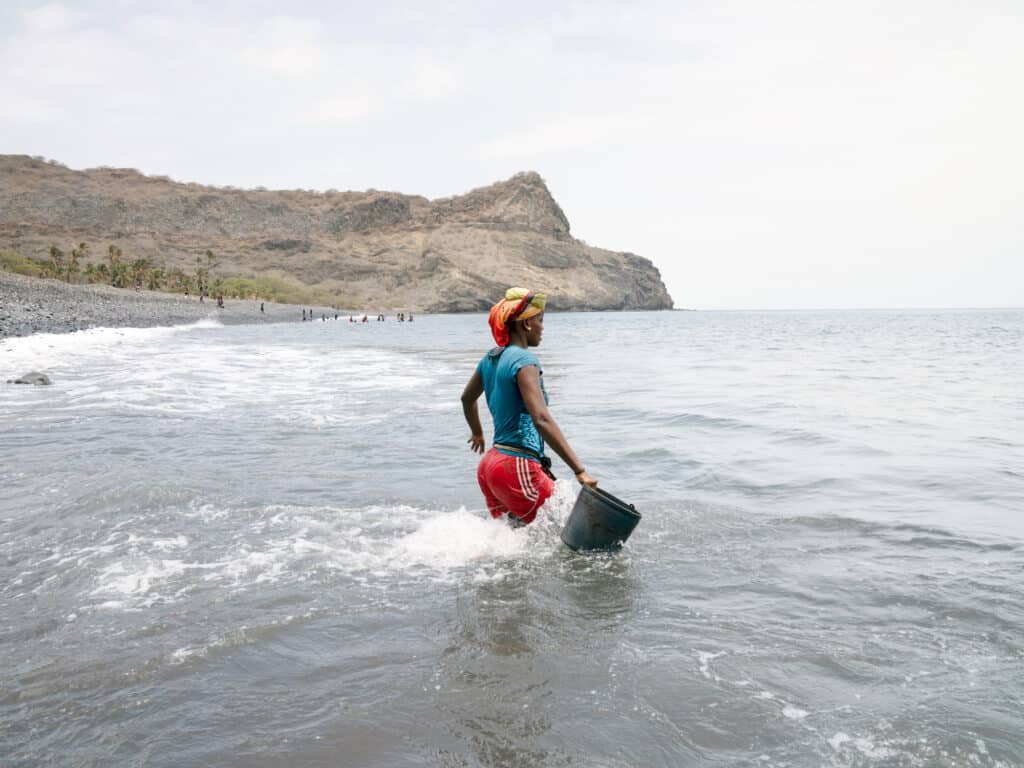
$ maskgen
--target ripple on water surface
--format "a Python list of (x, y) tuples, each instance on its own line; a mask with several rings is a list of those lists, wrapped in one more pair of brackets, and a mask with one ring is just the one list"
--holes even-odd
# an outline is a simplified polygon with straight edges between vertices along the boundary
[[(681, 313), (626, 315), (585, 317), (552, 315), (541, 356), (554, 412), (605, 488), (636, 503), (645, 517), (623, 553), (576, 557), (557, 540), (576, 489), (564, 479), (542, 523), (517, 531), (485, 518), (459, 414), (458, 395), (487, 338), (482, 318), (434, 318), (355, 329), (344, 323), (103, 331), (0, 342), (5, 366), (50, 369), (54, 387), (5, 389), (0, 416), (7, 461), (0, 463), (0, 750), (9, 764), (284, 765), (573, 765), (1018, 765), (1022, 763), (1024, 534), (1016, 514), (1022, 496), (1019, 392), (1020, 318), (981, 322), (1004, 330), (978, 354), (976, 316)], [(620, 378), (604, 371), (608, 333), (621, 341)]]

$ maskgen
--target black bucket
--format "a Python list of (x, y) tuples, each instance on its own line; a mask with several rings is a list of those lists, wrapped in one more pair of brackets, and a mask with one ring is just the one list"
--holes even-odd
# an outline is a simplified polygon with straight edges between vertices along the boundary
[(562, 540), (567, 546), (576, 551), (606, 551), (619, 549), (629, 537), (642, 517), (633, 506), (598, 488), (583, 485), (561, 535)]

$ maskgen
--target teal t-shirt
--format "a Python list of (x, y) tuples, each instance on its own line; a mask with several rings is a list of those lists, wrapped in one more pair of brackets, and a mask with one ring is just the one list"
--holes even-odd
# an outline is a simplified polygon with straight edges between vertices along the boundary
[(532, 420), (523, 400), (515, 377), (522, 367), (532, 365), (536, 366), (540, 375), (540, 385), (546, 404), (549, 400), (543, 382), (542, 370), (538, 360), (529, 350), (513, 345), (507, 347), (491, 349), (479, 362), (478, 369), (482, 376), (487, 404), (494, 423), (494, 443), (525, 448), (544, 456), (544, 443)]

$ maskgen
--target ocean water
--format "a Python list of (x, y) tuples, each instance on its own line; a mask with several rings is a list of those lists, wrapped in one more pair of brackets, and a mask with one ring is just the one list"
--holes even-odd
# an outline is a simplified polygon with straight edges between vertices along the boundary
[(518, 531), (486, 518), (457, 397), (489, 340), (483, 316), (418, 316), (414, 324), (325, 322), (224, 327), (208, 322), (182, 328), (101, 330), (0, 341), (0, 381), (37, 368), (51, 374), (53, 387), (0, 387), (0, 765), (22, 766), (1024, 766), (1024, 312), (1020, 311), (548, 314), (540, 356), (555, 418), (601, 486), (636, 505), (644, 520), (617, 555), (576, 556), (558, 541), (577, 488), (557, 458), (558, 490), (537, 524)]

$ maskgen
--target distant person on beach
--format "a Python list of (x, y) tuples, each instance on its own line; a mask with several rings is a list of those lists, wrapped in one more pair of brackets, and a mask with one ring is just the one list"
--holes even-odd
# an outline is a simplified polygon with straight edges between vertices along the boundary
[(410, 312), (408, 320), (408, 322), (413, 322), (413, 314)]
[[(581, 485), (596, 487), (598, 481), (589, 474), (570, 446), (548, 409), (548, 397), (543, 384), (540, 362), (529, 349), (541, 343), (546, 296), (521, 288), (512, 288), (490, 309), (489, 324), (496, 346), (484, 355), (468, 382), (461, 397), (464, 416), (472, 432), (468, 442), (474, 452), (484, 454), (477, 471), (477, 478), (492, 518), (508, 515), (509, 523), (528, 525), (554, 490), (554, 477), (550, 470), (550, 459), (544, 454), (545, 442), (565, 461)], [(494, 425), (493, 447), (485, 453), (485, 442), (477, 406), (480, 394), (485, 394)]]
[(264, 313), (264, 304), (262, 301), (260, 304), (260, 312), (263, 313)]

